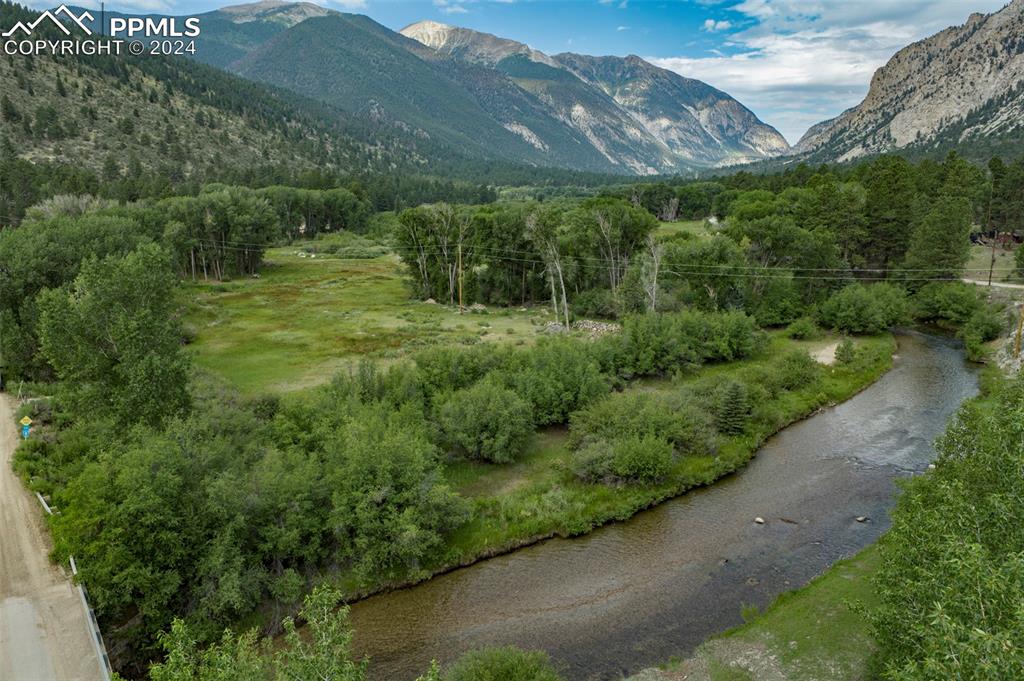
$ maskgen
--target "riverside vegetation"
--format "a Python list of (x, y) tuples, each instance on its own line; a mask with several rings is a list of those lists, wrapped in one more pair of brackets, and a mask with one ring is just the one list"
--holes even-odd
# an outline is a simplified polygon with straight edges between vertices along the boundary
[[(427, 577), (437, 571), (550, 535), (577, 535), (742, 467), (765, 437), (821, 406), (844, 399), (886, 370), (893, 347), (886, 328), (920, 319), (951, 326), (979, 351), (1006, 326), (1003, 314), (967, 285), (952, 282), (967, 262), (967, 232), (991, 182), (982, 171), (952, 156), (945, 164), (916, 167), (894, 158), (859, 166), (867, 191), (824, 170), (799, 180), (792, 174), (739, 181), (790, 184), (779, 191), (698, 186), (722, 221), (719, 227), (663, 232), (642, 198), (661, 190), (660, 185), (639, 186), (635, 203), (608, 193), (587, 199), (413, 208), (396, 216), (375, 214), (356, 191), (209, 186), (197, 195), (128, 203), (60, 196), (32, 208), (18, 229), (0, 231), (0, 315), (8, 374), (54, 384), (41, 388), (54, 397), (26, 407), (43, 431), (19, 448), (16, 465), (30, 487), (50, 496), (61, 512), (51, 520), (57, 558), (75, 554), (121, 671), (136, 676), (167, 651), (163, 678), (210, 678), (219, 665), (292, 679), (301, 664), (335, 665), (335, 678), (358, 678), (363, 669), (337, 644), (333, 658), (292, 640), (282, 658), (250, 654), (260, 646), (254, 634), (224, 635), (224, 628), (257, 625), (278, 634), (305, 600), (306, 618), (329, 631), (322, 640), (347, 641), (343, 620), (326, 616), (324, 603)], [(410, 330), (386, 324), (364, 345), (338, 342), (336, 355), (354, 360), (332, 379), (303, 381), (284, 394), (270, 373), (239, 392), (219, 375), (212, 353), (259, 353), (259, 346), (227, 331), (219, 348), (214, 327), (254, 323), (264, 295), (300, 303), (304, 267), (341, 277), (336, 263), (374, 264), (394, 301), (395, 249), (412, 293), (417, 297), (526, 307), (551, 302), (552, 318), (616, 317), (621, 330), (594, 338), (569, 333), (510, 340), (507, 334), (436, 334), (430, 323)], [(431, 674), (457, 679), (459, 665), (545, 666), (527, 653), (491, 651)], [(861, 334), (825, 369), (805, 351), (828, 334)], [(288, 242), (311, 257), (292, 256), (281, 270), (262, 267), (267, 247)], [(295, 324), (311, 352), (322, 353), (324, 321)], [(906, 222), (891, 215), (906, 197), (889, 195), (894, 178), (911, 199)], [(432, 306), (438, 319), (487, 319)], [(347, 304), (325, 296), (323, 316)], [(910, 265), (928, 257), (928, 277)], [(191, 646), (220, 640), (203, 654)], [(934, 203), (932, 192), (959, 198)]]
[(663, 667), (668, 675), (698, 661), (707, 662), (712, 680), (751, 679), (751, 662), (767, 659), (789, 679), (833, 678), (938, 679), (1018, 679), (1024, 667), (1016, 648), (1022, 629), (1016, 613), (1021, 581), (1017, 574), (1021, 542), (1014, 527), (1020, 522), (1020, 433), (1024, 395), (1021, 377), (1006, 378), (993, 369), (983, 373), (982, 394), (964, 405), (937, 443), (936, 470), (903, 482), (897, 507), (892, 511), (893, 528), (878, 542), (847, 561), (841, 561), (804, 588), (783, 595), (763, 613), (753, 613), (747, 623), (702, 645), (690, 662), (674, 660)]

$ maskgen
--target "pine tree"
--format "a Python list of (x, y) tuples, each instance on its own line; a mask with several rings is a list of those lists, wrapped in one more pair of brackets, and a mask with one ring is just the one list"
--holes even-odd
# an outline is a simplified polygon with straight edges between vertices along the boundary
[(963, 198), (942, 197), (932, 203), (932, 207), (915, 225), (903, 267), (920, 277), (953, 279), (960, 277), (970, 255), (971, 212), (969, 203)]
[(847, 365), (853, 362), (855, 357), (855, 352), (854, 345), (851, 339), (847, 337), (843, 339), (837, 347), (834, 354), (836, 362), (843, 365)]
[(719, 396), (716, 414), (716, 424), (720, 432), (731, 435), (739, 434), (743, 432), (749, 418), (750, 408), (749, 394), (746, 385), (741, 382), (732, 380), (719, 387)]
[(5, 93), (0, 100), (0, 118), (8, 122), (17, 122), (20, 118), (20, 114), (17, 108), (7, 95)]

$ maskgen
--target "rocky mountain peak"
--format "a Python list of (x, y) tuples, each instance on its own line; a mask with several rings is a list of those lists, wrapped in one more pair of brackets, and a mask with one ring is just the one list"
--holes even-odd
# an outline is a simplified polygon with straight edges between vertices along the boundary
[(261, 0), (257, 2), (224, 7), (217, 11), (234, 23), (246, 23), (258, 21), (267, 21), (281, 24), (288, 27), (295, 25), (310, 18), (325, 16), (334, 12), (328, 9), (310, 2), (286, 2), (282, 0)]
[(1024, 0), (1015, 0), (995, 14), (972, 14), (963, 25), (951, 27), (900, 50), (873, 76), (868, 94), (860, 104), (835, 118), (812, 127), (794, 148), (799, 153), (816, 153), (839, 160), (848, 160), (867, 155), (945, 139), (962, 142), (974, 135), (994, 135), (1024, 124), (1024, 101), (1020, 96), (1024, 89)]
[(551, 66), (557, 66), (549, 56), (523, 43), (470, 29), (453, 26), (433, 21), (427, 20), (412, 24), (402, 29), (399, 33), (437, 51), (475, 63), (492, 66), (510, 56), (523, 55), (531, 60)]

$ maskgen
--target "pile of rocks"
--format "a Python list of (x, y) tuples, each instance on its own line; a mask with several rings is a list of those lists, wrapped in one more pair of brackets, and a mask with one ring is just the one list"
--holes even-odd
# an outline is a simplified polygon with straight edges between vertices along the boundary
[(586, 335), (591, 338), (597, 338), (606, 335), (619, 332), (622, 328), (619, 324), (589, 320), (579, 320), (572, 323), (570, 328), (568, 329), (561, 323), (552, 321), (545, 324), (539, 329), (539, 333), (552, 335), (565, 333), (569, 330)]
[(1019, 374), (1024, 366), (1024, 350), (1019, 357), (1014, 357), (1015, 346), (1016, 342), (1016, 334), (1014, 331), (1010, 336), (997, 351), (995, 355), (995, 360), (999, 367), (1007, 374), (1011, 376), (1015, 376)]
[(596, 338), (610, 334), (617, 333), (622, 329), (619, 324), (589, 320), (578, 320), (572, 324), (572, 330), (585, 333), (592, 338)]

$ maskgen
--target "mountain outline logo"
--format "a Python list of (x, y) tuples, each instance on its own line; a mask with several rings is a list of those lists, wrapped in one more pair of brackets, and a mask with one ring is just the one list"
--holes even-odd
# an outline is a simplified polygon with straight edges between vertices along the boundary
[(77, 15), (64, 4), (52, 11), (46, 10), (33, 21), (27, 24), (21, 21), (17, 22), (11, 29), (0, 33), (0, 37), (7, 38), (14, 37), (19, 31), (28, 37), (46, 18), (66, 35), (70, 36), (72, 32), (65, 24), (58, 19), (58, 15), (64, 15), (87, 35), (92, 35), (92, 32), (84, 22), (87, 21), (91, 22), (95, 20), (93, 15), (88, 11), (84, 11), (81, 15)]

